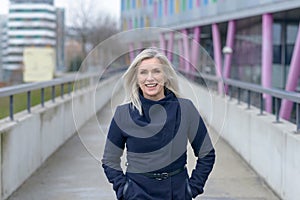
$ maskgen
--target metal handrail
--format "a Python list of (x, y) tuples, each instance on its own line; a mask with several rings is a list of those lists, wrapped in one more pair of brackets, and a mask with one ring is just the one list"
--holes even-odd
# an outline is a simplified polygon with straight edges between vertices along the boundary
[(4, 97), (17, 94), (22, 93), (29, 91), (37, 90), (38, 89), (50, 87), (67, 83), (77, 81), (81, 81), (81, 80), (89, 78), (98, 76), (99, 75), (91, 74), (82, 74), (78, 75), (78, 76), (74, 74), (75, 75), (69, 75), (65, 77), (61, 78), (59, 78), (49, 81), (38, 82), (32, 83), (28, 83), (19, 85), (4, 87), (5, 88), (0, 88), (0, 97)]
[(55, 90), (56, 86), (60, 86), (61, 91), (60, 96), (63, 100), (65, 94), (64, 90), (65, 85), (68, 85), (68, 89), (67, 93), (70, 95), (72, 91), (71, 85), (74, 84), (73, 88), (73, 92), (77, 91), (76, 90), (84, 88), (85, 86), (89, 86), (93, 84), (98, 82), (99, 74), (91, 73), (86, 73), (84, 74), (78, 74), (68, 75), (64, 77), (55, 79), (50, 81), (37, 82), (18, 85), (5, 87), (0, 89), (0, 97), (9, 97), (9, 117), (12, 122), (14, 119), (14, 96), (23, 93), (27, 93), (27, 112), (31, 114), (31, 92), (35, 90), (41, 90), (40, 103), (41, 106), (44, 107), (45, 99), (45, 88), (51, 88), (51, 97), (53, 104), (55, 101)]
[(178, 70), (179, 72), (189, 76), (191, 76), (218, 83), (222, 82), (223, 83), (228, 86), (237, 88), (238, 90), (238, 102), (240, 102), (240, 97), (241, 89), (247, 91), (247, 98), (248, 108), (250, 108), (251, 93), (256, 93), (260, 94), (260, 114), (263, 114), (264, 107), (263, 104), (264, 104), (263, 99), (263, 94), (269, 95), (273, 97), (275, 97), (275, 110), (276, 122), (279, 122), (279, 107), (280, 107), (279, 103), (279, 99), (285, 99), (293, 102), (296, 103), (296, 132), (300, 134), (300, 94), (295, 92), (285, 91), (272, 88), (265, 88), (259, 85), (251, 83), (248, 83), (236, 80), (211, 75), (198, 72), (196, 73), (183, 70)]
[[(79, 83), (77, 90), (83, 87), (82, 81), (89, 79), (87, 86), (93, 83), (91, 82), (97, 83), (100, 74), (90, 73), (85, 74), (75, 75), (69, 75), (65, 77), (43, 82), (31, 83), (13, 86), (8, 87), (0, 88), (0, 97), (9, 97), (9, 105), (10, 109), (9, 114), (11, 120), (14, 121), (14, 95), (22, 93), (27, 93), (27, 110), (29, 114), (31, 111), (31, 91), (41, 89), (41, 106), (44, 107), (44, 89), (50, 87), (52, 88), (52, 101), (55, 102), (55, 87), (60, 85), (61, 89), (61, 99), (64, 95), (63, 90), (65, 84), (68, 84), (68, 93), (70, 94), (71, 90), (70, 85), (75, 82), (75, 81)], [(250, 95), (254, 92), (260, 94), (260, 113), (263, 114), (263, 94), (266, 94), (275, 97), (275, 109), (276, 121), (279, 122), (279, 99), (285, 99), (296, 103), (296, 129), (297, 133), (300, 133), (300, 94), (293, 92), (284, 91), (276, 89), (270, 88), (265, 88), (259, 85), (251, 83), (246, 83), (241, 81), (223, 78), (207, 74), (201, 73), (189, 72), (182, 70), (177, 70), (181, 73), (191, 76), (200, 78), (218, 83), (221, 82), (230, 86), (238, 89), (238, 100), (240, 103), (240, 94), (242, 89), (247, 91), (248, 99), (247, 97), (248, 108), (250, 108)], [(122, 71), (125, 69), (121, 69), (121, 71), (117, 71), (112, 73), (117, 73)], [(95, 78), (97, 81), (93, 82)]]

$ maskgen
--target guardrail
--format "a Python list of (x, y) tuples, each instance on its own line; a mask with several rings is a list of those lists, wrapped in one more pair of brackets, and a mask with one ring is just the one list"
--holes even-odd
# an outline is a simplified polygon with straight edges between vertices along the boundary
[(26, 108), (28, 113), (31, 113), (32, 101), (31, 97), (32, 95), (32, 91), (36, 90), (40, 90), (40, 105), (44, 108), (45, 98), (45, 88), (51, 88), (51, 99), (54, 104), (55, 102), (56, 94), (56, 90), (59, 86), (60, 92), (60, 96), (63, 100), (64, 95), (71, 95), (71, 93), (83, 88), (88, 87), (95, 84), (99, 81), (115, 74), (121, 72), (127, 68), (122, 66), (122, 68), (107, 70), (102, 73), (100, 78), (99, 73), (95, 73), (75, 74), (69, 75), (49, 81), (30, 83), (0, 88), (0, 98), (9, 97), (9, 117), (12, 122), (14, 119), (14, 102), (15, 102), (14, 98), (17, 94), (26, 93), (27, 99), (27, 104)]
[(14, 96), (23, 93), (27, 93), (27, 112), (31, 114), (31, 92), (35, 90), (40, 90), (41, 95), (40, 96), (40, 103), (42, 107), (44, 107), (45, 97), (45, 88), (51, 88), (51, 96), (52, 102), (55, 102), (56, 95), (56, 88), (60, 86), (60, 94), (61, 98), (64, 98), (65, 92), (65, 86), (67, 86), (67, 95), (71, 95), (72, 90), (75, 91), (81, 88), (86, 87), (92, 84), (94, 80), (98, 76), (89, 74), (79, 75), (78, 76), (74, 75), (69, 75), (65, 77), (56, 79), (49, 81), (30, 83), (0, 88), (0, 98), (5, 97), (9, 97), (9, 114), (10, 120), (14, 120)]
[[(31, 114), (31, 92), (35, 90), (40, 90), (40, 105), (44, 108), (45, 96), (45, 88), (51, 88), (51, 99), (53, 103), (55, 103), (56, 93), (56, 88), (60, 86), (60, 97), (64, 99), (64, 95), (71, 95), (71, 93), (76, 91), (82, 88), (88, 87), (98, 82), (100, 77), (99, 78), (99, 74), (86, 73), (88, 74), (70, 75), (49, 81), (25, 84), (1, 88), (0, 89), (0, 98), (9, 97), (9, 116), (10, 120), (14, 121), (14, 96), (21, 93), (26, 93), (27, 97), (27, 112)], [(228, 94), (231, 99), (234, 92), (233, 90), (236, 89), (237, 91), (237, 99), (239, 104), (241, 100), (241, 95), (244, 90), (247, 94), (247, 98), (246, 102), (249, 109), (251, 105), (251, 96), (254, 93), (259, 94), (259, 102), (260, 114), (263, 114), (264, 110), (264, 102), (263, 95), (265, 94), (270, 95), (275, 98), (275, 110), (276, 122), (280, 121), (279, 113), (280, 105), (280, 100), (285, 99), (294, 102), (296, 105), (296, 118), (295, 122), (296, 126), (296, 132), (300, 134), (300, 94), (293, 92), (289, 92), (276, 89), (266, 88), (259, 85), (244, 82), (236, 80), (222, 78), (208, 74), (188, 72), (183, 70), (177, 70), (181, 73), (190, 77), (194, 77), (198, 78), (198, 82), (204, 82), (202, 81), (211, 82), (217, 84), (220, 82), (225, 84), (227, 86), (228, 84)], [(105, 78), (114, 74), (119, 73), (126, 69), (127, 67), (123, 68), (106, 71), (101, 78)], [(67, 91), (65, 91), (67, 85)]]
[(270, 88), (265, 88), (259, 85), (244, 82), (236, 80), (222, 78), (215, 76), (201, 73), (189, 72), (182, 70), (178, 70), (181, 74), (191, 77), (195, 77), (199, 79), (195, 81), (197, 82), (204, 83), (208, 81), (216, 84), (221, 83), (225, 84), (225, 89), (228, 85), (228, 94), (231, 99), (232, 97), (234, 87), (237, 91), (237, 97), (238, 103), (240, 103), (242, 90), (247, 92), (247, 98), (246, 102), (249, 109), (251, 105), (251, 95), (254, 93), (259, 94), (259, 102), (260, 114), (263, 114), (264, 108), (264, 102), (263, 95), (269, 95), (275, 98), (275, 110), (276, 122), (280, 122), (279, 112), (280, 108), (280, 100), (285, 99), (290, 101), (296, 104), (296, 118), (295, 122), (296, 126), (296, 133), (300, 133), (300, 94), (295, 92), (291, 92)]

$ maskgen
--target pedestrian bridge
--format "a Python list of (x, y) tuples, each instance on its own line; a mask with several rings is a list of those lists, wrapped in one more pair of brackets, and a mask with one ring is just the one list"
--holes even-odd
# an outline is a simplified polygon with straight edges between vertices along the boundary
[[(29, 104), (26, 110), (14, 115), (11, 111), (10, 116), (0, 121), (1, 145), (1, 199), (18, 200), (52, 199), (59, 200), (95, 199), (110, 200), (115, 198), (112, 188), (105, 178), (99, 161), (102, 155), (107, 129), (116, 105), (122, 103), (125, 98), (120, 78), (121, 74), (116, 74), (105, 79), (98, 80), (96, 76), (83, 76), (76, 81), (73, 86), (74, 90), (65, 95), (63, 91), (59, 97), (53, 96), (48, 102), (41, 98), (41, 104), (33, 107), (30, 106), (30, 93), (27, 92)], [(188, 74), (187, 78), (183, 76), (179, 77), (181, 91), (184, 97), (192, 99), (205, 121), (207, 125), (217, 151), (217, 158), (215, 167), (206, 186), (204, 194), (199, 199), (219, 200), (248, 199), (278, 199), (297, 200), (300, 195), (300, 161), (299, 157), (300, 149), (300, 137), (297, 133), (298, 126), (290, 122), (278, 118), (278, 115), (269, 114), (251, 105), (249, 100), (246, 104), (241, 100), (239, 91), (237, 96), (220, 94), (210, 84), (196, 83), (195, 78)], [(55, 90), (55, 85), (63, 88), (74, 79), (65, 80), (61, 79), (55, 82), (27, 86), (31, 88), (38, 89), (49, 87)], [(0, 96), (9, 96), (12, 103), (14, 94), (21, 91), (28, 91), (25, 86), (17, 89), (0, 91)], [(194, 160), (192, 156), (189, 156), (189, 171), (192, 167)]]

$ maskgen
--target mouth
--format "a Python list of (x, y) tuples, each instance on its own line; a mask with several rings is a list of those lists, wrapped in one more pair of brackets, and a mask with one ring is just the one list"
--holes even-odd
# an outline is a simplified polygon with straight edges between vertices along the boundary
[(149, 83), (144, 85), (148, 88), (154, 88), (159, 84), (155, 83)]

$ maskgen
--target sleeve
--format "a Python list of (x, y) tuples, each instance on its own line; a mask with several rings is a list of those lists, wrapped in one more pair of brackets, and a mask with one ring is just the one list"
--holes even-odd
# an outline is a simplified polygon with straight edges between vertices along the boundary
[(215, 151), (205, 125), (199, 113), (192, 103), (190, 101), (189, 111), (191, 117), (189, 121), (190, 121), (189, 134), (188, 132), (189, 141), (192, 147), (194, 154), (197, 158), (196, 166), (193, 170), (189, 181), (192, 192), (192, 197), (194, 198), (198, 195), (203, 193), (204, 189), (203, 189), (208, 177), (212, 170), (215, 162)]
[(112, 184), (118, 200), (122, 199), (123, 197), (123, 189), (126, 182), (126, 178), (120, 165), (121, 161), (121, 157), (123, 153), (125, 145), (126, 139), (123, 135), (122, 132), (116, 123), (114, 119), (112, 119), (106, 140), (106, 142), (103, 157), (101, 161), (102, 161), (102, 166), (104, 169), (105, 174), (109, 182)]

